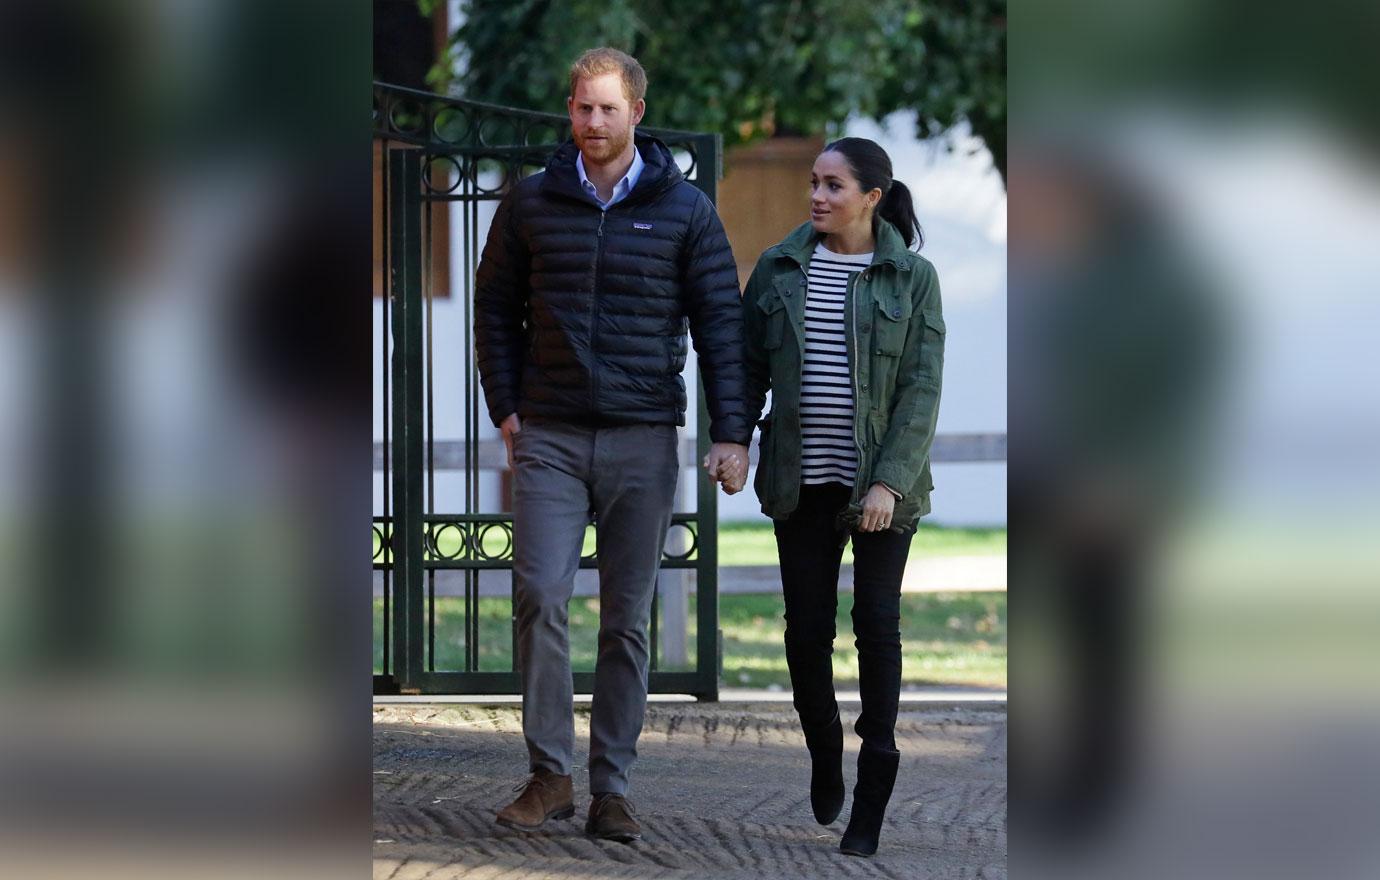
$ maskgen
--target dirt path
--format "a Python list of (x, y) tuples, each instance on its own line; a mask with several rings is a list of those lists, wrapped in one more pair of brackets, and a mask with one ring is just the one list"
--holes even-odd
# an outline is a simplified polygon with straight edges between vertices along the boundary
[[(576, 819), (552, 822), (539, 834), (524, 834), (495, 826), (493, 816), (525, 775), (526, 761), (516, 706), (378, 706), (374, 716), (375, 877), (399, 880), (522, 878), (692, 878), (696, 880), (840, 877), (931, 878), (1006, 878), (1006, 713), (1003, 705), (903, 705), (897, 733), (903, 761), (877, 858), (867, 860), (840, 855), (836, 847), (848, 813), (828, 828), (814, 824), (808, 804), (808, 759), (789, 704), (676, 704), (649, 705), (630, 797), (644, 826), (644, 840), (629, 846), (590, 840), (582, 832), (589, 787), (584, 762), (588, 739), (588, 707), (577, 708)], [(857, 740), (851, 733), (845, 772), (850, 791)], [(844, 707), (846, 725), (856, 716), (857, 704)]]

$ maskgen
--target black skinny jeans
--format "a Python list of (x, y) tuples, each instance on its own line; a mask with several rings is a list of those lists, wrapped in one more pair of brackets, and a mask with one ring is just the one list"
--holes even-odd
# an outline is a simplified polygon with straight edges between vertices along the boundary
[[(826, 726), (837, 710), (831, 660), (836, 629), (838, 583), (845, 535), (835, 520), (849, 502), (852, 488), (836, 483), (801, 486), (798, 507), (787, 519), (774, 521), (781, 568), (786, 618), (785, 644), (796, 709), (805, 729)], [(901, 651), (899, 625), (901, 581), (910, 545), (910, 536), (890, 531), (851, 534), (854, 546), (854, 586), (853, 627), (859, 656), (861, 713), (854, 728), (865, 745), (881, 750), (895, 750), (894, 728), (898, 710), (901, 671)]]

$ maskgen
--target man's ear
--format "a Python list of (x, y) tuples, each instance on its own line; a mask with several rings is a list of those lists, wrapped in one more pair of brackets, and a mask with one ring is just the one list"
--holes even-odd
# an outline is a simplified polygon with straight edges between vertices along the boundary
[(631, 107), (631, 124), (636, 125), (640, 123), (645, 113), (645, 99), (640, 99)]

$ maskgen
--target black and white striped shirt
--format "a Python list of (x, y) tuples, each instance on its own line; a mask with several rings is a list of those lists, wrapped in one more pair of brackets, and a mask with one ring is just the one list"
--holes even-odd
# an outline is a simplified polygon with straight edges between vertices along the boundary
[(816, 247), (808, 269), (808, 291), (805, 316), (805, 347), (800, 406), (802, 441), (802, 482), (806, 484), (837, 482), (851, 486), (855, 480), (858, 461), (853, 429), (854, 404), (845, 333), (844, 307), (846, 287), (849, 277), (871, 265), (872, 253), (841, 255), (827, 250), (822, 243)]

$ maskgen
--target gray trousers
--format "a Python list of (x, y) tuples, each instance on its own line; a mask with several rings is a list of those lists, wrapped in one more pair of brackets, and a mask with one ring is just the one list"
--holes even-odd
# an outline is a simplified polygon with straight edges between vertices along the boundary
[(568, 613), (586, 525), (595, 517), (600, 586), (600, 625), (591, 721), (589, 768), (591, 794), (625, 793), (645, 715), (650, 612), (665, 537), (670, 521), (678, 476), (676, 428), (665, 424), (595, 428), (556, 421), (529, 419), (514, 439), (513, 546), (519, 669), (523, 688), (523, 726), (532, 770), (540, 768), (563, 775), (570, 775), (574, 741), (573, 688), (568, 639)]

